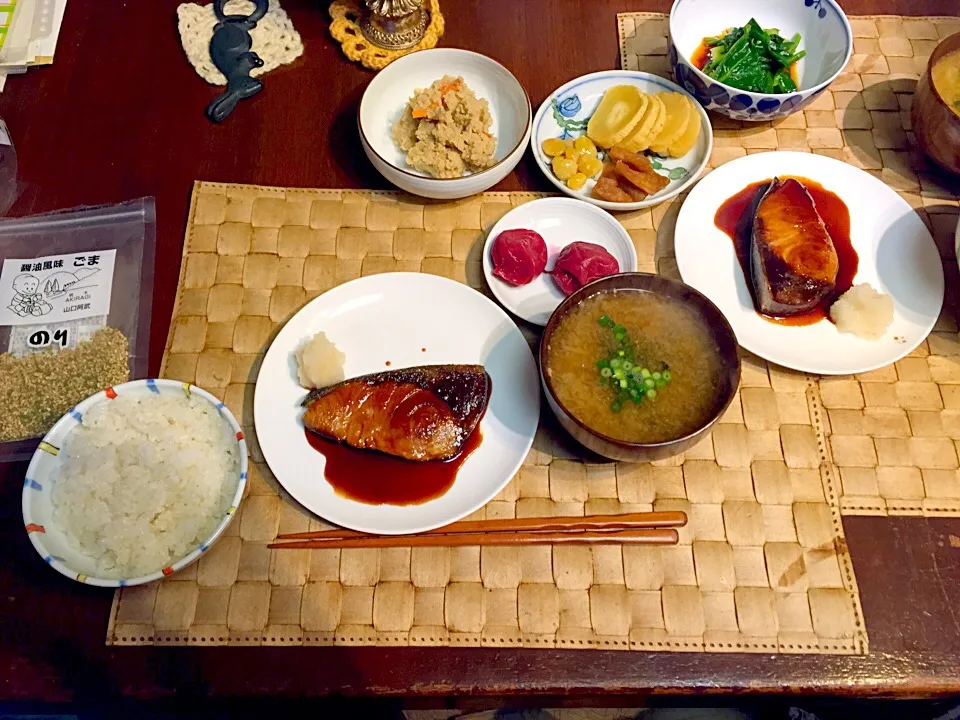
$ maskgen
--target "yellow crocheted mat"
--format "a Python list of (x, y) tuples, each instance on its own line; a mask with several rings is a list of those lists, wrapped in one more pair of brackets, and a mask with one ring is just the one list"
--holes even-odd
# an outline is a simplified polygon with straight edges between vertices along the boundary
[[(248, 494), (224, 537), (193, 566), (158, 583), (118, 592), (107, 639), (111, 644), (461, 646), (579, 648), (662, 651), (863, 654), (868, 648), (856, 581), (846, 546), (824, 439), (823, 413), (814, 380), (745, 354), (741, 391), (714, 432), (686, 455), (650, 465), (587, 461), (545, 408), (533, 447), (513, 481), (471, 519), (682, 510), (690, 517), (677, 546), (391, 548), (355, 550), (270, 550), (266, 545), (279, 534), (326, 527), (283, 493), (258, 447), (251, 401), (259, 363), (277, 329), (304, 304), (329, 289), (360, 276), (400, 270), (444, 275), (486, 293), (480, 253), (489, 228), (512, 207), (543, 196), (532, 193), (487, 193), (456, 202), (432, 202), (395, 192), (294, 189), (199, 183), (194, 188), (180, 281), (160, 376), (197, 383), (222, 399), (241, 420), (251, 451)], [(671, 242), (679, 198), (652, 209), (617, 216), (634, 241), (642, 271), (678, 276)], [(524, 328), (532, 345), (538, 336)]]
[[(885, 368), (856, 376), (823, 378), (817, 384), (824, 410), (823, 422), (840, 509), (844, 514), (960, 516), (960, 339), (957, 320), (959, 276), (953, 236), (958, 222), (960, 184), (934, 171), (914, 142), (910, 114), (913, 90), (933, 48), (944, 38), (960, 30), (960, 17), (851, 17), (855, 49), (847, 68), (819, 98), (804, 110), (774, 123), (743, 123), (711, 115), (716, 137), (709, 168), (746, 154), (777, 149), (812, 152), (833, 157), (868, 171), (892, 187), (912, 206), (931, 231), (943, 257), (947, 291), (943, 312), (930, 337), (906, 358)], [(622, 67), (670, 75), (667, 53), (667, 18), (662, 14), (630, 13), (618, 15)]]
[(377, 70), (382, 69), (396, 59), (412, 52), (435, 47), (444, 31), (444, 19), (439, 6), (439, 0), (425, 0), (430, 19), (424, 38), (415, 46), (401, 50), (386, 50), (371, 44), (364, 36), (359, 27), (360, 0), (334, 0), (330, 6), (329, 11), (333, 21), (330, 27), (331, 34), (341, 44), (343, 52), (351, 61), (358, 62), (370, 69)]

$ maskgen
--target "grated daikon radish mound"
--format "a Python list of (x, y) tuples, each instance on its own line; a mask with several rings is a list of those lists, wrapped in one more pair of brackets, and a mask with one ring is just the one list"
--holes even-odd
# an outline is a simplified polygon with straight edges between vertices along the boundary
[(296, 353), (297, 367), (300, 384), (307, 389), (328, 387), (344, 380), (344, 370), (345, 354), (338, 349), (322, 332), (318, 332), (303, 346)]
[(853, 334), (863, 339), (874, 340), (881, 338), (892, 323), (894, 315), (894, 305), (891, 296), (880, 293), (867, 283), (853, 286), (833, 303), (829, 310), (830, 316), (839, 331)]

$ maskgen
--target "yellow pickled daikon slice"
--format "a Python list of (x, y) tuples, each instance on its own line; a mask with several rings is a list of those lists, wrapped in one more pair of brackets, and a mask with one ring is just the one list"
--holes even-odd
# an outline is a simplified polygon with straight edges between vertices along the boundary
[(588, 137), (599, 146), (608, 148), (618, 143), (628, 136), (639, 120), (644, 110), (643, 95), (637, 87), (630, 85), (618, 85), (606, 91), (597, 109), (588, 123), (587, 132)]
[(666, 107), (665, 124), (658, 135), (650, 144), (650, 149), (657, 154), (663, 156), (667, 155), (669, 146), (674, 143), (682, 137), (691, 118), (692, 108), (683, 94), (672, 92), (665, 92), (658, 95)]
[(648, 106), (643, 116), (634, 131), (621, 144), (624, 148), (632, 152), (640, 153), (646, 150), (662, 128), (665, 120), (665, 106), (657, 95), (648, 95)]
[(700, 114), (690, 98), (686, 98), (690, 108), (691, 117), (684, 134), (677, 140), (669, 146), (668, 152), (671, 157), (678, 158), (684, 156), (693, 149), (697, 142), (701, 131), (701, 119)]

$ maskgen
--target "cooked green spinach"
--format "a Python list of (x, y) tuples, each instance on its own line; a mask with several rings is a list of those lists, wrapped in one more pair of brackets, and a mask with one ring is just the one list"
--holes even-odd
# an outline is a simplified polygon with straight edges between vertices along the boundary
[(703, 72), (713, 79), (739, 89), (757, 93), (780, 94), (796, 91), (797, 87), (790, 74), (792, 64), (806, 55), (806, 51), (797, 51), (801, 38), (799, 33), (788, 41), (781, 37), (778, 29), (764, 29), (752, 18), (744, 27), (732, 28), (720, 36), (704, 38), (704, 43), (709, 50), (710, 61), (703, 67)]

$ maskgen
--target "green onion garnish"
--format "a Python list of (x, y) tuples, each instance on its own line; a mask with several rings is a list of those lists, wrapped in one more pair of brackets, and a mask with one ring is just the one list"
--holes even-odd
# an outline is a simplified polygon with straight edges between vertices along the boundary
[(658, 396), (658, 390), (663, 390), (672, 379), (672, 375), (666, 363), (662, 361), (654, 365), (661, 369), (652, 372), (649, 368), (637, 362), (635, 346), (624, 326), (616, 323), (606, 314), (597, 319), (600, 326), (611, 330), (614, 343), (609, 355), (596, 361), (601, 385), (612, 384), (616, 396), (611, 403), (610, 408), (613, 413), (621, 412), (625, 403), (631, 401), (635, 404), (640, 404), (644, 399), (653, 400)]

